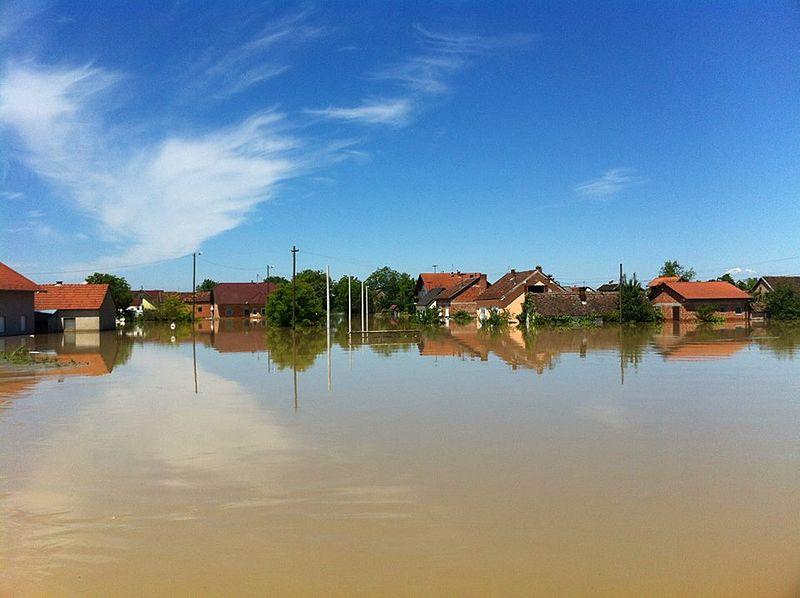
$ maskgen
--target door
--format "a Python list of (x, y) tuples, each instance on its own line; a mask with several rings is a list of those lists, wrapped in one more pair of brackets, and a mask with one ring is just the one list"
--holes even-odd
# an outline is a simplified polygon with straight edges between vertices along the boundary
[(680, 307), (678, 306), (673, 306), (672, 309), (672, 319), (676, 321), (680, 321)]
[(75, 320), (75, 318), (64, 318), (63, 321), (63, 330), (66, 331), (75, 331), (76, 327)]

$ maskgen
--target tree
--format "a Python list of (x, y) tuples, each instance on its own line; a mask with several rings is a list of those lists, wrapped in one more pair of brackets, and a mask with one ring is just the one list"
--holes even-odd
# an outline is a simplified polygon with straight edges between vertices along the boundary
[(777, 286), (765, 296), (765, 310), (767, 317), (773, 320), (796, 320), (800, 319), (800, 293), (792, 287), (785, 284)]
[(659, 276), (668, 277), (678, 277), (683, 278), (688, 281), (692, 280), (695, 276), (695, 272), (694, 269), (682, 266), (677, 260), (667, 260), (661, 268), (659, 272)]
[(212, 291), (217, 284), (217, 282), (211, 279), (206, 278), (201, 284), (197, 286), (196, 291)]
[[(332, 311), (346, 314), (348, 307), (348, 276), (343, 276), (337, 281), (332, 283)], [(361, 280), (353, 276), (351, 284), (352, 298), (351, 306), (354, 313), (360, 312), (360, 306)]]
[[(312, 285), (304, 281), (296, 281), (296, 325), (301, 326), (313, 326), (319, 324), (325, 317), (325, 305)], [(266, 303), (266, 319), (272, 326), (287, 327), (292, 326), (293, 285), (287, 284), (278, 287), (269, 297)]]
[(153, 320), (169, 322), (185, 322), (191, 320), (191, 308), (181, 300), (179, 296), (171, 294), (164, 297), (154, 310), (144, 310), (143, 317), (147, 320)]
[(272, 275), (264, 279), (263, 282), (274, 283), (272, 284), (278, 285), (285, 284), (289, 282), (286, 278), (279, 276)]
[(91, 284), (108, 284), (111, 295), (118, 310), (123, 310), (130, 306), (132, 299), (132, 295), (130, 286), (126, 279), (112, 274), (95, 272), (84, 280)]
[(660, 309), (651, 304), (648, 298), (645, 289), (641, 286), (635, 274), (631, 280), (624, 279), (620, 290), (621, 296), (621, 314), (609, 314), (608, 320), (619, 319), (621, 315), (621, 323), (640, 323), (657, 322), (663, 320), (663, 314)]
[(755, 285), (757, 283), (758, 279), (754, 277), (750, 277), (743, 279), (738, 280), (734, 279), (730, 273), (725, 273), (716, 280), (721, 281), (728, 282), (734, 285), (738, 288), (745, 291), (751, 291)]
[(312, 289), (314, 294), (319, 300), (324, 309), (326, 298), (326, 273), (320, 270), (306, 269), (296, 274), (296, 280), (298, 284), (303, 283), (309, 285)]
[(724, 317), (716, 314), (719, 309), (717, 305), (700, 305), (695, 311), (696, 320), (702, 323), (709, 323), (724, 322)]
[(386, 311), (391, 305), (396, 305), (400, 311), (410, 313), (414, 311), (414, 290), (416, 282), (409, 274), (396, 271), (385, 265), (371, 274), (366, 280), (374, 308), (379, 311)]

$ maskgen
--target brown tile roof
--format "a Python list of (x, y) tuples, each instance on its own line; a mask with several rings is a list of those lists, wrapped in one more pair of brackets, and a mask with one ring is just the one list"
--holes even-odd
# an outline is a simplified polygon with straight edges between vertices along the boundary
[(279, 287), (276, 283), (251, 283), (218, 283), (214, 288), (212, 292), (213, 300), (217, 305), (265, 305), (267, 297)]
[(709, 299), (751, 299), (750, 294), (727, 282), (721, 281), (710, 281), (706, 282), (663, 282), (661, 286), (668, 287), (685, 299), (694, 299), (698, 300)]
[(800, 276), (764, 276), (760, 279), (768, 284), (770, 288), (774, 290), (777, 286), (788, 286), (793, 288), (798, 291), (800, 291)]
[(418, 278), (417, 289), (423, 288), (427, 291), (437, 287), (441, 287), (446, 289), (458, 284), (468, 278), (479, 278), (482, 273), (470, 272), (472, 273), (454, 272), (446, 272), (442, 273), (421, 273)]
[(460, 282), (445, 289), (437, 296), (437, 299), (442, 300), (452, 300), (471, 286), (480, 280), (480, 276), (471, 276), (468, 278), (464, 279)]
[(586, 301), (581, 301), (579, 293), (544, 293), (540, 294), (534, 293), (530, 295), (534, 303), (535, 312), (540, 315), (548, 317), (570, 316), (574, 317), (587, 316), (600, 316), (615, 312), (619, 305), (619, 292), (596, 292), (586, 294)]
[(476, 299), (477, 301), (494, 300), (501, 300), (504, 298), (515, 298), (524, 291), (526, 285), (538, 282), (547, 283), (551, 283), (557, 287), (562, 293), (567, 291), (539, 269), (534, 270), (516, 271), (512, 271), (506, 274), (493, 284)]
[(35, 310), (54, 310), (59, 309), (63, 310), (84, 309), (94, 310), (100, 308), (108, 292), (108, 284), (49, 284), (40, 286), (45, 292), (35, 294)]
[[(211, 303), (211, 291), (196, 291), (196, 303)], [(192, 292), (179, 292), (173, 293), (169, 292), (166, 294), (174, 294), (178, 295), (181, 300), (185, 303), (191, 304), (193, 300), (193, 296)]]
[(35, 291), (40, 288), (37, 284), (20, 274), (5, 264), (0, 261), (0, 290), (5, 291)]

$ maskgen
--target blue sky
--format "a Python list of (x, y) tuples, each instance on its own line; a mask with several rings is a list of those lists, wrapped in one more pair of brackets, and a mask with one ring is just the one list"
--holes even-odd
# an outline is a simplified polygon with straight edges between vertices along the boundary
[(279, 274), (290, 274), (290, 246), (300, 247), (299, 268), (331, 266), (332, 275), (363, 275), (384, 264), (416, 274), (433, 268), (482, 271), (497, 279), (507, 268), (540, 265), (562, 282), (596, 284), (615, 277), (619, 262), (646, 279), (666, 259), (679, 259), (707, 279), (733, 268), (735, 273), (800, 273), (800, 9), (796, 3), (470, 3), (367, 3), (297, 4), (156, 2), (60, 4), (5, 1), (0, 15), (1, 259), (38, 281), (81, 280), (88, 269), (119, 272), (135, 287), (190, 288), (192, 259), (179, 257), (201, 248), (197, 277), (250, 281), (272, 263)]

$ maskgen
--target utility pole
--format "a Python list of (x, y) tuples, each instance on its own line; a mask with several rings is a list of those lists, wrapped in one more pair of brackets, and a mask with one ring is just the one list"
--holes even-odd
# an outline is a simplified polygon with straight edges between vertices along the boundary
[(348, 334), (352, 334), (352, 319), (351, 292), (351, 287), (352, 277), (348, 274)]
[(299, 250), (293, 245), (291, 252), (292, 254), (292, 317), (291, 321), (292, 329), (295, 330), (296, 316), (296, 254)]
[(368, 286), (365, 286), (365, 318), (366, 330), (369, 331), (369, 303)]
[(437, 270), (438, 264), (433, 264), (434, 273), (437, 273)]
[(330, 267), (326, 265), (326, 324), (328, 337), (330, 337), (331, 323), (331, 312), (330, 289)]
[(364, 312), (365, 302), (364, 298), (365, 290), (365, 284), (362, 280), (361, 291), (361, 330), (363, 334), (364, 328)]
[(192, 321), (193, 327), (195, 322), (196, 298), (196, 263), (197, 255), (202, 255), (202, 251), (198, 252), (193, 252), (193, 266), (192, 289)]
[(266, 274), (267, 272), (266, 281), (264, 282), (269, 282), (270, 276), (270, 269), (276, 267), (273, 265), (266, 264)]
[(621, 325), (622, 323), (622, 317), (623, 309), (622, 305), (623, 279), (623, 266), (621, 262), (619, 265), (619, 284), (618, 288), (619, 302), (619, 319)]

